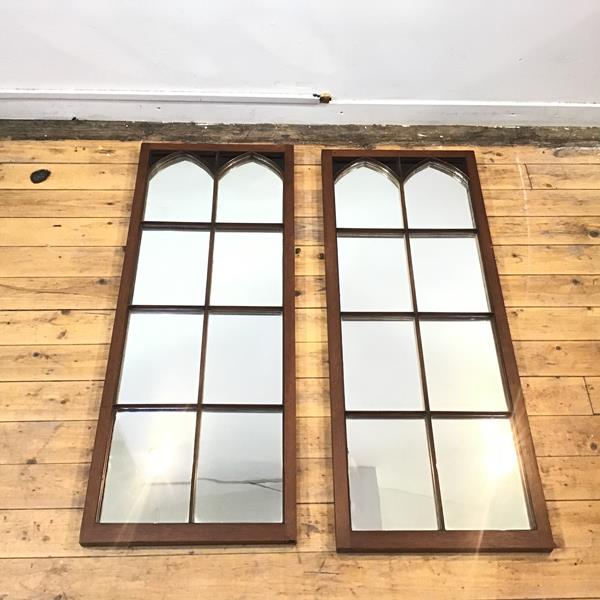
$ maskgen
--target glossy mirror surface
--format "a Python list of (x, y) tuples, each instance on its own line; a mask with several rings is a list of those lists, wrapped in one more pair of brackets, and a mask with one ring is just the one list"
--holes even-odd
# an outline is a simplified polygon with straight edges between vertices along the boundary
[(203, 319), (203, 315), (179, 313), (134, 313), (130, 315), (125, 346), (118, 396), (118, 402), (127, 404), (150, 403), (185, 403), (196, 404), (198, 397), (199, 373)]
[(188, 159), (183, 158), (163, 167), (152, 176), (148, 184), (144, 217), (145, 221), (207, 222), (211, 220), (213, 192), (213, 177), (207, 170), (195, 162)]
[(205, 297), (209, 233), (204, 231), (152, 231), (143, 231), (141, 242), (133, 296), (133, 304), (144, 305), (204, 305)]
[(337, 237), (340, 293), (340, 306), (342, 311), (410, 311), (412, 307), (407, 263), (405, 242), (403, 238)]
[(408, 177), (404, 184), (404, 191), (408, 222), (409, 228), (444, 228), (448, 229), (461, 228), (467, 229), (474, 227), (468, 188), (466, 180), (450, 168), (447, 170), (430, 164)]
[(261, 162), (253, 160), (232, 166), (226, 171), (219, 181), (217, 203), (217, 222), (252, 223), (281, 223), (283, 206), (283, 182), (281, 178), (272, 168)]
[(211, 304), (225, 306), (282, 306), (282, 259), (283, 249), (281, 233), (251, 232), (216, 232), (214, 251), (211, 294)]
[(282, 349), (283, 339), (281, 315), (221, 315), (211, 314), (208, 319), (207, 346), (203, 403), (264, 404), (282, 404)]
[(348, 419), (346, 423), (347, 433), (351, 515), (352, 530), (426, 530), (437, 529), (437, 522), (425, 425), (423, 421), (414, 419), (408, 420)]
[(416, 343), (414, 321), (358, 321), (342, 320), (342, 337), (345, 405), (347, 410), (419, 410), (423, 408), (422, 392)]
[(282, 418), (280, 413), (254, 413), (244, 412), (236, 413), (203, 411), (201, 422), (199, 458), (196, 488), (195, 522), (219, 523), (223, 522), (240, 523), (282, 522), (283, 514)]
[(426, 376), (431, 410), (507, 411), (507, 405), (492, 327), (489, 321), (421, 321), (420, 325)]
[(382, 166), (372, 163), (358, 163), (358, 165), (349, 169), (335, 182), (335, 194), (336, 224), (338, 228), (401, 228), (403, 225), (400, 190), (395, 178)]
[(422, 312), (488, 312), (489, 308), (476, 237), (462, 238), (419, 238), (411, 237), (410, 241), (418, 309)]
[(454, 530), (488, 530), (531, 529), (517, 456), (509, 420), (502, 418), (487, 419), (434, 420), (433, 425), (437, 462), (446, 528)]
[(182, 523), (188, 521), (193, 456), (196, 413), (192, 411), (134, 411), (117, 413), (116, 417), (107, 469), (100, 521), (107, 523)]

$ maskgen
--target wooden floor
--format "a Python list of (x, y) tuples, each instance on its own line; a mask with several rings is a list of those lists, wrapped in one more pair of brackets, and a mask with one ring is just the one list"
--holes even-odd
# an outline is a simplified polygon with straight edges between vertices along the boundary
[[(507, 307), (557, 548), (551, 555), (336, 555), (334, 551), (329, 422), (319, 148), (305, 145), (296, 148), (296, 239), (299, 540), (296, 547), (92, 549), (78, 546), (78, 531), (118, 286), (139, 146), (138, 142), (78, 141), (49, 142), (0, 141), (0, 600), (59, 600), (177, 599), (354, 598), (493, 598), (600, 599), (600, 147), (594, 148), (475, 147)], [(49, 169), (52, 175), (42, 184), (32, 185), (29, 174), (39, 168)]]

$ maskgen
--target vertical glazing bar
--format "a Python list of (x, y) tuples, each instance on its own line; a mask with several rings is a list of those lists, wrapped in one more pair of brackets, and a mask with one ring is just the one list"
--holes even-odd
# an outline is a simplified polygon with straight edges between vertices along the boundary
[(404, 227), (406, 233), (405, 240), (409, 277), (413, 307), (415, 314), (415, 332), (418, 354), (425, 412), (425, 421), (432, 473), (434, 497), (439, 529), (444, 530), (445, 526), (441, 496), (439, 478), (437, 468), (431, 413), (429, 402), (420, 326), (412, 259), (407, 213), (405, 202), (403, 181), (402, 176), (402, 162), (399, 157), (397, 160), (397, 169), (400, 176), (400, 193)]
[(210, 231), (209, 236), (209, 246), (207, 260), (207, 272), (204, 304), (202, 336), (198, 394), (198, 403), (196, 409), (196, 421), (190, 493), (188, 523), (194, 523), (196, 485), (196, 474), (198, 463), (201, 417), (201, 409), (203, 398), (204, 379), (206, 360), (206, 354), (209, 317), (209, 309), (212, 275), (215, 232), (216, 213), (217, 207), (219, 160), (219, 152), (217, 152), (215, 158), (215, 163)]

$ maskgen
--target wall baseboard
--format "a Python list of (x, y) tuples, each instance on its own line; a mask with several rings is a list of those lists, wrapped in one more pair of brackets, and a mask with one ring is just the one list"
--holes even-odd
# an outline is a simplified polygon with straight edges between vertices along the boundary
[(204, 124), (223, 123), (350, 124), (514, 126), (566, 126), (587, 127), (600, 125), (600, 103), (519, 102), (375, 100), (356, 100), (334, 99), (328, 104), (322, 104), (310, 94), (220, 94), (192, 92), (48, 90), (0, 90), (0, 117), (4, 119), (59, 119), (164, 122), (192, 122)]

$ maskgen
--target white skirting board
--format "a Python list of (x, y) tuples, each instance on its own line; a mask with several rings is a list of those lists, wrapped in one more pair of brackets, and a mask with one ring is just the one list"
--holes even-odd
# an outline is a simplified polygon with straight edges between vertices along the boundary
[(171, 92), (152, 91), (38, 90), (0, 90), (0, 119), (59, 119), (168, 122), (192, 122), (204, 124), (227, 123), (345, 124), (516, 126), (548, 126), (583, 127), (600, 125), (600, 103), (452, 101), (412, 100), (359, 100), (336, 98), (326, 105), (309, 93), (281, 94), (255, 93), (225, 94), (191, 91)]

